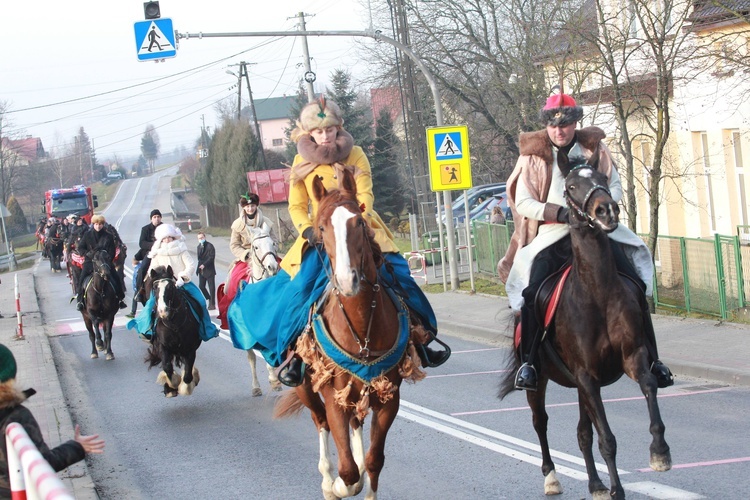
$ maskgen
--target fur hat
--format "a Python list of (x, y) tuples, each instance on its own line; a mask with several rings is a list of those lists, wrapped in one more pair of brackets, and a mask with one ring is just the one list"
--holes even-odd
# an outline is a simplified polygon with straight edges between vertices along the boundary
[(151, 218), (156, 215), (160, 216), (161, 218), (162, 214), (158, 209), (155, 209), (150, 212), (150, 218)]
[(17, 368), (16, 361), (11, 351), (4, 345), (0, 343), (0, 384), (16, 378)]
[(583, 110), (572, 97), (563, 93), (553, 95), (548, 98), (544, 107), (540, 112), (540, 117), (546, 126), (565, 126), (579, 121), (583, 115)]
[(248, 193), (245, 195), (241, 195), (239, 203), (242, 208), (250, 204), (259, 205), (259, 196), (254, 193)]
[(297, 120), (297, 126), (307, 132), (317, 129), (321, 129), (333, 126), (343, 126), (344, 122), (340, 108), (336, 103), (327, 100), (322, 95), (319, 99), (304, 106), (301, 110), (299, 120)]
[(176, 227), (170, 224), (161, 224), (156, 227), (154, 234), (157, 243), (162, 240), (166, 237), (172, 237), (176, 239), (184, 237), (180, 230)]
[(92, 224), (100, 223), (104, 224), (106, 221), (105, 217), (103, 215), (99, 214), (92, 216), (91, 221)]

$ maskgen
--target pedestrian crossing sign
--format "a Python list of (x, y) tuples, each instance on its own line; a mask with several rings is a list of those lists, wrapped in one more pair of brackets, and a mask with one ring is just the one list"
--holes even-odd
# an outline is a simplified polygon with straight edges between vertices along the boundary
[(142, 61), (157, 60), (174, 57), (176, 56), (176, 48), (175, 35), (171, 18), (160, 18), (151, 20), (141, 21), (134, 23), (136, 47), (138, 59)]
[(464, 190), (472, 187), (468, 133), (468, 127), (464, 126), (427, 127), (427, 133), (431, 186), (432, 191), (459, 190)]

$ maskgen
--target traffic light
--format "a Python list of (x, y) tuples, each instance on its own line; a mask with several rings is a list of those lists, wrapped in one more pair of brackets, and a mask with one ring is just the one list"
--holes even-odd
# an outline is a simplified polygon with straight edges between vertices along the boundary
[(160, 14), (159, 1), (150, 1), (148, 2), (144, 2), (144, 12), (146, 20), (154, 19), (158, 19), (162, 16)]

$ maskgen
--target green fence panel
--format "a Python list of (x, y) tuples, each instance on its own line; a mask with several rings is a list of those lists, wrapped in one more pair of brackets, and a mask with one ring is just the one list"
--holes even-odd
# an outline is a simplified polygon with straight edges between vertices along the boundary
[(505, 255), (513, 229), (512, 223), (504, 225), (493, 224), (486, 222), (475, 221), (472, 223), (474, 231), (475, 252), (478, 272), (496, 276), (497, 262)]
[(656, 244), (656, 257), (654, 293), (655, 302), (658, 306), (686, 310), (688, 306), (685, 285), (685, 271), (682, 238), (674, 237), (659, 237)]

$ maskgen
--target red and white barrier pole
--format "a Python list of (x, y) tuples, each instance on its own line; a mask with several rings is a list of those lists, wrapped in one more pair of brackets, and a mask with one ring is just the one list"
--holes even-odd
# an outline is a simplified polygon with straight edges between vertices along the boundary
[(21, 310), (20, 305), (20, 291), (18, 281), (18, 277), (17, 272), (14, 276), (15, 301), (17, 320), (17, 325), (16, 340), (24, 340), (23, 330), (23, 326)]
[(192, 222), (190, 218), (188, 220), (188, 232), (192, 232)]
[(43, 457), (20, 424), (13, 422), (6, 427), (6, 442), (11, 496), (11, 500), (74, 500), (73, 494), (71, 495), (54, 470)]

